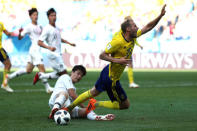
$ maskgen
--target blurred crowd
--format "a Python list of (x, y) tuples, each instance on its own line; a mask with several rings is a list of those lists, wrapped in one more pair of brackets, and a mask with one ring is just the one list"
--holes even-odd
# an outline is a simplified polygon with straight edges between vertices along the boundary
[[(88, 39), (97, 40), (96, 37), (99, 37), (100, 34), (108, 34), (107, 38), (111, 38), (113, 34), (120, 29), (120, 23), (123, 21), (124, 17), (130, 15), (138, 25), (140, 27), (141, 27), (154, 18), (159, 15), (161, 7), (167, 2), (167, 12), (165, 17), (151, 33), (147, 36), (147, 40), (151, 41), (156, 37), (160, 37), (164, 40), (168, 40), (175, 39), (175, 40), (190, 39), (195, 33), (195, 24), (197, 21), (197, 0), (164, 0), (154, 0), (156, 1), (148, 0), (140, 0), (136, 1), (132, 0), (95, 0), (91, 1), (86, 0), (88, 3), (87, 7), (84, 12), (85, 17), (81, 20), (79, 20), (77, 24), (72, 28), (77, 31), (82, 32), (86, 31), (84, 27), (88, 27), (88, 30), (84, 38), (84, 39)], [(80, 2), (84, 2), (83, 0)]]
[(161, 21), (156, 28), (146, 35), (145, 40), (149, 41), (153, 41), (155, 38), (166, 41), (173, 40), (186, 40), (195, 39), (196, 29), (195, 23), (197, 23), (197, 0), (0, 0), (0, 19), (10, 31), (17, 31), (22, 26), (29, 22), (29, 17), (26, 11), (32, 7), (37, 7), (39, 11), (39, 24), (46, 25), (47, 21), (45, 12), (48, 8), (53, 7), (57, 10), (58, 16), (57, 22), (62, 29), (62, 33), (72, 39), (76, 41), (83, 41), (102, 44), (106, 45), (106, 42), (111, 40), (112, 36), (116, 31), (120, 30), (120, 25), (124, 18), (129, 15), (132, 17), (139, 27), (142, 27), (157, 16), (159, 15), (162, 5), (167, 4), (167, 13)]

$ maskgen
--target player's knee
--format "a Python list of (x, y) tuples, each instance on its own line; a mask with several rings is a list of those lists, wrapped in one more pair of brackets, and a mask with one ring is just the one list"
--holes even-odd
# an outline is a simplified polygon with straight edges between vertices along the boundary
[(129, 109), (130, 105), (131, 104), (129, 104), (125, 106), (125, 109)]
[(96, 88), (97, 87), (92, 87), (94, 88), (90, 89), (90, 94), (94, 97), (98, 96), (100, 93)]
[(120, 107), (121, 110), (125, 109), (129, 109), (130, 105), (124, 105)]
[(125, 102), (121, 104), (120, 103), (120, 107), (121, 111), (123, 109), (129, 109), (130, 105), (131, 104), (127, 101)]
[(60, 97), (61, 95), (65, 97), (67, 100), (68, 98), (68, 93), (65, 91), (61, 91), (59, 94)]

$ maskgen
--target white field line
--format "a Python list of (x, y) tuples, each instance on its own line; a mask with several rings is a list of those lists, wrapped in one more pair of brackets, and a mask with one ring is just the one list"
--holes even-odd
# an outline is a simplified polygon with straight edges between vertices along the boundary
[[(45, 92), (45, 91), (44, 87), (43, 89), (37, 89), (39, 88), (35, 89), (37, 88), (31, 89), (33, 88), (29, 89), (13, 89), (15, 93), (16, 92), (20, 92), (18, 93), (25, 92)], [(84, 87), (85, 88), (81, 87), (79, 88), (78, 89), (78, 90), (83, 89), (88, 89)]]
[[(22, 82), (24, 83), (15, 83), (13, 86), (11, 83), (10, 87), (14, 89), (15, 92), (45, 92), (45, 90), (44, 85), (40, 85), (40, 84), (38, 85), (42, 87), (36, 87), (38, 86), (33, 87), (33, 85), (27, 82)], [(140, 84), (140, 87), (144, 88), (149, 87), (157, 87), (161, 88), (165, 87), (163, 88), (168, 87), (181, 87), (196, 86), (197, 88), (197, 82), (193, 83), (187, 82), (188, 83), (182, 82), (173, 83), (171, 84), (172, 83), (167, 83), (163, 82), (159, 84), (154, 84), (154, 81), (148, 81), (150, 82), (145, 82), (142, 84)], [(91, 89), (90, 88), (92, 87), (88, 86), (84, 86), (87, 84), (87, 85), (90, 83), (86, 82), (83, 82), (83, 86), (78, 87), (77, 85), (77, 90)], [(27, 88), (25, 89), (18, 89), (16, 88), (21, 86), (27, 86)], [(123, 82), (122, 84), (123, 88), (127, 88)]]

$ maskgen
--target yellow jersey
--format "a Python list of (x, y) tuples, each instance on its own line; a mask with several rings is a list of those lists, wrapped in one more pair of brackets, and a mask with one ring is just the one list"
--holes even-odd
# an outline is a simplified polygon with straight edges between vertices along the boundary
[(0, 22), (0, 50), (2, 47), (2, 38), (3, 32), (5, 29), (5, 28), (2, 22)]
[[(113, 37), (114, 37), (120, 33), (122, 33), (122, 30), (119, 31), (115, 33), (114, 33)], [(135, 44), (140, 47), (140, 45), (137, 40), (136, 40)], [(135, 37), (135, 39), (136, 39), (136, 38)]]
[[(124, 37), (123, 36), (122, 31), (118, 31), (114, 36), (111, 42), (108, 43), (105, 49), (105, 52), (111, 54), (111, 56), (115, 58), (119, 58), (126, 57), (128, 59), (130, 59), (133, 51), (133, 49), (137, 41), (137, 38), (135, 38), (131, 41), (130, 42), (126, 41)], [(120, 77), (124, 70), (126, 66), (121, 64), (111, 62), (109, 65), (109, 78), (110, 76), (111, 80), (116, 81), (120, 79)], [(137, 36), (138, 38), (141, 34), (141, 30), (139, 28), (137, 32)]]

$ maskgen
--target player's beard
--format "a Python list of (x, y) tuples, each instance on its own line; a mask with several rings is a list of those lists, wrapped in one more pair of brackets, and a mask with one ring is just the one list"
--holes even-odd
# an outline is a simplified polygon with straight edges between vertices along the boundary
[(130, 33), (129, 37), (130, 35), (130, 39), (135, 38), (137, 38), (137, 33)]

